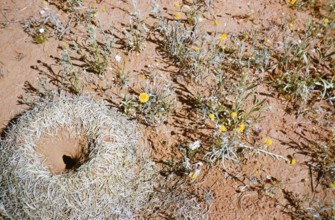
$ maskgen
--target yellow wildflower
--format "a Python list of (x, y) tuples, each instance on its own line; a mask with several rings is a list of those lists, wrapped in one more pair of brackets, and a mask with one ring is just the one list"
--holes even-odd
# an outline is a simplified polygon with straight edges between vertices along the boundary
[(297, 162), (295, 158), (293, 157), (291, 157), (289, 163), (293, 165), (296, 165), (296, 161)]
[(328, 18), (324, 18), (323, 21), (326, 25), (327, 24), (329, 23), (329, 19)]
[(199, 47), (195, 45), (194, 47), (193, 45), (193, 49), (196, 51), (200, 50), (199, 49)]
[(248, 55), (250, 57), (254, 54), (251, 52), (249, 52)]
[(212, 121), (213, 120), (215, 119), (215, 115), (211, 113), (210, 115), (209, 113), (209, 117)]
[(215, 21), (214, 23), (216, 27), (217, 26), (220, 25), (220, 21), (216, 20)]
[(104, 6), (101, 10), (103, 11), (101, 12), (106, 12), (107, 11), (105, 7)]
[(296, 0), (289, 0), (289, 4), (292, 5), (294, 5), (296, 2)]
[(223, 132), (227, 131), (227, 127), (226, 129), (225, 124), (224, 126), (223, 124), (219, 126), (219, 130), (222, 132)]
[(219, 39), (219, 42), (221, 42), (225, 40), (228, 36), (228, 34), (227, 33), (223, 33)]
[(265, 42), (268, 43), (270, 43), (271, 42), (269, 38), (265, 38)]
[(246, 35), (244, 35), (244, 39), (247, 40), (249, 39), (249, 37), (246, 33)]
[(289, 94), (285, 94), (287, 95), (284, 95), (284, 98), (287, 100), (291, 100), (292, 98), (293, 97)]
[(224, 52), (225, 47), (223, 44), (221, 47), (221, 48)]
[(149, 95), (146, 93), (140, 93), (139, 97), (139, 101), (142, 103), (144, 103), (148, 102), (149, 98)]
[(246, 124), (243, 123), (239, 124), (238, 128), (236, 130), (241, 133), (245, 130), (245, 125)]
[(198, 169), (197, 169), (193, 171), (189, 174), (189, 179), (190, 177), (193, 181), (194, 180), (199, 176), (201, 171)]
[(267, 137), (263, 139), (263, 143), (267, 146), (271, 146), (273, 142), (271, 138), (267, 138)]
[(174, 2), (173, 5), (173, 6), (177, 8), (178, 7), (180, 6), (178, 2)]
[(68, 48), (69, 46), (66, 42), (62, 41), (60, 43), (60, 47), (64, 50)]
[(329, 188), (334, 189), (335, 187), (335, 181), (329, 184)]
[(238, 114), (237, 112), (233, 112), (229, 115), (233, 118), (236, 118)]
[(180, 13), (176, 13), (174, 16), (175, 19), (180, 19), (181, 16)]
[(146, 79), (146, 76), (143, 74), (141, 74), (140, 77), (143, 81), (144, 80)]
[(288, 25), (290, 29), (293, 29), (294, 26), (293, 23), (289, 23)]

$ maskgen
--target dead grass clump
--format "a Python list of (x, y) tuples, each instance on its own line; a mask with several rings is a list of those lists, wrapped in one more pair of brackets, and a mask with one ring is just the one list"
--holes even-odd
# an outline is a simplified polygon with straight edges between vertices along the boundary
[[(8, 213), (19, 219), (31, 218), (52, 219), (71, 219), (79, 217), (85, 219), (91, 218), (95, 219), (108, 218), (131, 218), (143, 207), (153, 190), (152, 183), (149, 181), (154, 173), (152, 162), (145, 157), (137, 146), (138, 134), (136, 125), (117, 112), (110, 110), (105, 103), (97, 102), (85, 97), (78, 98), (62, 98), (57, 101), (49, 102), (43, 109), (39, 106), (25, 113), (16, 124), (11, 124), (5, 139), (1, 141), (0, 150), (0, 197)], [(69, 133), (84, 134), (88, 141), (89, 153), (88, 160), (77, 169), (57, 175), (52, 173), (39, 157), (35, 150), (41, 137), (47, 134), (54, 134), (58, 127), (66, 128)]]
[[(167, 181), (157, 175), (152, 162), (147, 156), (145, 149), (138, 146), (139, 133), (136, 125), (121, 114), (108, 108), (104, 102), (95, 101), (87, 97), (79, 97), (71, 98), (62, 96), (62, 97), (37, 106), (20, 117), (16, 123), (11, 124), (7, 130), (5, 138), (0, 142), (0, 213), (10, 218), (25, 219), (106, 219), (130, 219), (140, 216), (145, 218), (151, 216), (157, 217), (162, 213), (167, 216), (178, 219), (190, 218), (195, 219), (201, 218), (204, 211), (201, 207), (199, 201), (194, 199), (192, 195), (166, 189), (161, 187), (155, 191), (154, 182), (165, 185)], [(57, 160), (64, 162), (63, 169), (54, 170), (52, 165), (59, 164)], [(85, 145), (69, 146), (78, 144), (81, 140), (85, 140)], [(56, 157), (59, 154), (55, 161), (51, 161), (50, 157)], [(72, 149), (79, 155), (72, 154)], [(80, 159), (84, 155), (84, 159)]]

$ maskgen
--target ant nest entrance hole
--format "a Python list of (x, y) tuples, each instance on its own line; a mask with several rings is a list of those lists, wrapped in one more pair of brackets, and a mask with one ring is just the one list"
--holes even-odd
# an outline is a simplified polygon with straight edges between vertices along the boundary
[(66, 129), (65, 128), (61, 128), (56, 130), (56, 132), (52, 134), (46, 134), (42, 136), (36, 146), (36, 151), (39, 155), (42, 162), (53, 174), (60, 174), (65, 173), (69, 171), (75, 171), (88, 160), (89, 154), (88, 140), (84, 135), (80, 134), (74, 134)]

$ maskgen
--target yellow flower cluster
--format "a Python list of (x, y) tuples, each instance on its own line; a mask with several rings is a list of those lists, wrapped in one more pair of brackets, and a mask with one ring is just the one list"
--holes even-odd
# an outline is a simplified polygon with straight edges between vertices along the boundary
[(289, 23), (288, 25), (290, 29), (293, 29), (294, 26), (293, 23)]
[(326, 25), (327, 24), (329, 23), (329, 19), (328, 18), (324, 18), (323, 21)]
[(273, 142), (271, 138), (267, 138), (267, 137), (263, 139), (263, 143), (267, 146), (271, 146)]
[(180, 19), (181, 17), (180, 13), (176, 13), (174, 16), (175, 19)]
[(196, 51), (200, 50), (199, 49), (199, 47), (195, 45), (194, 47), (193, 45), (193, 49)]
[(289, 0), (289, 4), (292, 5), (294, 5), (296, 2), (296, 0)]
[(295, 158), (291, 156), (289, 156), (289, 162), (288, 163), (292, 165), (296, 165), (297, 162)]
[(243, 123), (239, 124), (239, 125), (236, 129), (239, 133), (243, 133), (245, 129), (245, 125), (246, 124)]
[(232, 112), (230, 115), (233, 119), (237, 117), (238, 115), (238, 113), (236, 112)]
[(146, 93), (140, 93), (139, 97), (139, 101), (142, 103), (145, 103), (149, 101), (149, 95)]
[(220, 43), (225, 40), (228, 36), (228, 34), (227, 33), (223, 33), (219, 39), (219, 41)]
[(223, 124), (219, 126), (219, 130), (222, 132), (226, 132), (227, 131), (227, 127), (226, 129), (225, 124), (224, 126)]

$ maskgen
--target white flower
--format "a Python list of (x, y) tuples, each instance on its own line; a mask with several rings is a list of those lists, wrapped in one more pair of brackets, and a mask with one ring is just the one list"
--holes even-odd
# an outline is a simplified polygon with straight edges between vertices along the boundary
[(115, 60), (118, 62), (120, 62), (122, 58), (121, 56), (117, 54), (115, 57)]
[(44, 33), (45, 32), (44, 28), (40, 28), (39, 31), (40, 33)]
[(42, 15), (46, 13), (44, 12), (46, 11), (42, 10), (39, 12), (41, 16)]
[(188, 145), (190, 146), (188, 146), (190, 150), (194, 150), (198, 149), (201, 145), (201, 141), (198, 140), (190, 144)]

